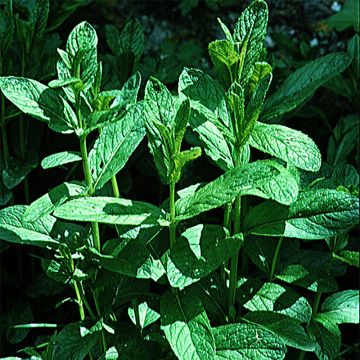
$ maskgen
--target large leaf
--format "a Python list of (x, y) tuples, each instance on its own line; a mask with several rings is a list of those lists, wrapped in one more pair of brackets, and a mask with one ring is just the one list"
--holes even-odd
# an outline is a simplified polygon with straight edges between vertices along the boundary
[(127, 113), (124, 118), (109, 125), (103, 128), (101, 133), (89, 154), (89, 165), (95, 189), (100, 189), (115, 175), (124, 167), (126, 163), (145, 135), (145, 128), (143, 122), (141, 106), (133, 106)]
[(74, 183), (64, 183), (54, 188), (44, 195), (35, 201), (30, 204), (26, 211), (24, 215), (24, 220), (30, 222), (36, 221), (42, 217), (49, 214), (68, 199), (72, 197), (76, 196), (82, 193), (86, 189), (82, 186)]
[(246, 281), (241, 283), (237, 291), (237, 298), (243, 305), (247, 309), (251, 311), (266, 311), (285, 315), (300, 322), (308, 322), (311, 318), (312, 311), (309, 303), (306, 299), (289, 287), (283, 285), (272, 283), (268, 283), (260, 284), (258, 289), (250, 279)]
[(358, 223), (359, 211), (359, 198), (346, 193), (330, 189), (321, 189), (309, 191), (302, 193), (296, 201), (288, 207), (282, 206), (270, 201), (267, 201), (253, 208), (246, 217), (244, 226), (246, 233), (270, 236), (279, 236), (292, 237), (302, 239), (321, 239), (337, 235), (348, 231)]
[(195, 282), (208, 275), (239, 250), (243, 238), (234, 237), (230, 237), (227, 231), (222, 227), (215, 225), (204, 225), (200, 224), (188, 229), (178, 237), (174, 246), (167, 257), (166, 269), (169, 282), (172, 287), (177, 287), (181, 289)]
[(246, 314), (244, 318), (252, 322), (256, 323), (265, 327), (281, 338), (287, 346), (293, 347), (301, 350), (308, 351), (313, 351), (315, 347), (314, 343), (305, 332), (304, 328), (301, 326), (300, 322), (296, 320), (285, 315), (275, 313), (268, 311), (257, 311)]
[(47, 122), (52, 130), (60, 132), (71, 132), (77, 128), (77, 119), (75, 113), (67, 102), (54, 90), (34, 80), (20, 77), (8, 76), (10, 77), (0, 77), (0, 87), (4, 95), (23, 112), (37, 119)]
[(129, 243), (124, 248), (117, 238), (109, 241), (104, 245), (103, 253), (99, 253), (96, 249), (92, 248), (88, 250), (85, 250), (89, 256), (95, 260), (102, 267), (113, 272), (131, 277), (141, 279), (152, 279), (155, 281), (159, 280), (165, 273), (165, 270), (160, 260), (154, 258), (148, 249), (143, 245), (135, 241)]
[(163, 218), (163, 212), (157, 207), (148, 203), (110, 197), (84, 197), (68, 201), (56, 208), (54, 215), (59, 218), (76, 221), (91, 222), (93, 221), (103, 223), (125, 225), (158, 224), (166, 226), (167, 222)]
[(315, 343), (315, 353), (319, 360), (332, 360), (336, 358), (340, 350), (341, 342), (341, 333), (337, 325), (330, 322), (325, 323), (311, 322), (308, 328), (309, 334)]
[(242, 86), (251, 77), (255, 63), (258, 61), (262, 52), (267, 28), (268, 16), (268, 8), (266, 2), (261, 0), (255, 0), (244, 10), (235, 26), (234, 31), (233, 38), (236, 46), (240, 45), (241, 56), (242, 58), (240, 83)]
[(333, 294), (325, 299), (321, 307), (321, 311), (316, 315), (316, 319), (321, 321), (322, 319), (333, 322), (339, 324), (346, 323), (350, 323), (359, 324), (359, 290), (347, 290)]
[(261, 326), (253, 324), (246, 324), (236, 323), (234, 324), (226, 325), (215, 328), (213, 328), (213, 333), (215, 338), (216, 348), (216, 360), (277, 360), (284, 359), (286, 351), (286, 348), (284, 343), (278, 336)]
[(247, 191), (258, 187), (268, 182), (280, 173), (280, 172), (267, 161), (259, 161), (243, 165), (241, 167), (230, 170), (223, 175), (191, 194), (176, 201), (177, 219), (186, 219), (197, 215), (201, 213), (221, 206), (232, 201), (238, 194), (247, 194)]
[(97, 329), (95, 326), (89, 330), (87, 335), (83, 336), (81, 334), (81, 328), (80, 324), (76, 323), (70, 323), (63, 328), (60, 332), (52, 336), (50, 340), (52, 352), (51, 359), (56, 360), (71, 359), (71, 358), (75, 359), (80, 360), (84, 359), (99, 339), (100, 335), (100, 329)]
[(312, 97), (316, 89), (338, 74), (345, 70), (349, 65), (350, 60), (347, 54), (342, 52), (330, 54), (310, 62), (296, 71), (288, 77), (280, 87), (266, 102), (262, 114), (261, 120), (265, 122), (274, 121), (274, 119), (294, 109)]
[(310, 171), (319, 171), (321, 164), (321, 154), (315, 143), (306, 135), (299, 131), (291, 129), (287, 127), (279, 125), (271, 125), (263, 124), (258, 122), (255, 126), (249, 140), (250, 145), (264, 152), (281, 159), (299, 168)]
[(44, 247), (50, 246), (51, 247), (58, 247), (58, 242), (50, 235), (55, 225), (56, 221), (54, 217), (47, 215), (33, 222), (28, 222), (22, 219), (28, 206), (16, 205), (0, 210), (0, 238), (3, 240), (14, 243), (34, 245)]
[(211, 330), (210, 323), (205, 311), (200, 302), (197, 298), (193, 296), (191, 292), (184, 291), (174, 295), (169, 291), (163, 295), (161, 303), (161, 327), (172, 349), (179, 360), (213, 360), (215, 355), (215, 344), (214, 337)]

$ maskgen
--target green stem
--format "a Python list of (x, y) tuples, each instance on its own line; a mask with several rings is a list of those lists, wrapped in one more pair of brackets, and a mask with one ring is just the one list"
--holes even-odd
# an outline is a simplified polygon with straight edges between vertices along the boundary
[(79, 288), (77, 281), (75, 281), (74, 280), (73, 285), (75, 292), (79, 309), (80, 318), (82, 321), (85, 320), (85, 314), (84, 310), (83, 301), (80, 293)]
[[(97, 290), (96, 288), (93, 292), (93, 297), (96, 310), (99, 317), (103, 316), (101, 314), (100, 308), (98, 302), (98, 295)], [(101, 331), (101, 341), (102, 349), (104, 353), (107, 351), (107, 344), (105, 334), (105, 332), (103, 328)]]
[[(223, 227), (226, 228), (231, 234), (231, 216), (232, 204), (230, 203), (225, 205), (224, 216), (223, 223)], [(228, 261), (225, 261), (221, 269), (221, 278), (224, 280), (222, 281), (226, 281), (226, 273), (228, 266)]]
[(282, 236), (281, 235), (277, 244), (272, 262), (270, 275), (269, 278), (270, 282), (273, 281), (274, 276), (276, 267), (278, 263), (280, 250), (283, 242), (284, 237)]
[(169, 186), (170, 188), (170, 199), (169, 197), (170, 205), (170, 249), (172, 249), (176, 242), (176, 224), (175, 217), (176, 219), (175, 206), (175, 182), (172, 181)]
[[(311, 321), (314, 319), (318, 311), (319, 306), (322, 293), (318, 290), (315, 295), (312, 307), (312, 312)], [(302, 350), (299, 354), (298, 360), (304, 360), (306, 355), (306, 354), (304, 350)]]
[(111, 186), (112, 184), (113, 193), (114, 197), (119, 198), (120, 198), (120, 194), (118, 185), (116, 177), (116, 175), (114, 175), (111, 179)]
[(140, 320), (139, 307), (137, 299), (133, 299), (132, 302), (132, 304), (134, 308), (135, 319), (136, 325), (136, 327), (140, 333), (141, 331)]
[[(234, 320), (236, 316), (235, 307), (236, 290), (237, 284), (238, 260), (239, 262), (239, 251), (231, 258), (230, 263), (230, 273), (229, 296), (229, 314), (231, 319)], [(242, 196), (238, 195), (235, 200), (234, 223), (234, 234), (238, 234), (240, 232), (241, 204), (241, 197)]]

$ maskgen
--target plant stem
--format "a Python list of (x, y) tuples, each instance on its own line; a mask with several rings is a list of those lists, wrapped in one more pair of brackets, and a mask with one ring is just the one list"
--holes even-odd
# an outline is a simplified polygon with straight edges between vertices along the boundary
[(277, 244), (272, 262), (270, 275), (269, 278), (270, 282), (273, 281), (274, 276), (276, 267), (279, 259), (279, 255), (280, 251), (283, 241), (284, 237), (282, 236), (281, 236)]
[[(236, 289), (237, 285), (237, 273), (238, 269), (239, 251), (231, 258), (230, 263), (230, 273), (229, 296), (229, 314), (233, 321), (236, 315), (235, 308)], [(235, 200), (234, 225), (234, 234), (240, 233), (240, 228), (241, 206), (241, 197), (242, 196), (238, 195)]]
[[(101, 316), (101, 313), (100, 308), (98, 302), (98, 293), (96, 288), (92, 293), (93, 293), (93, 297), (95, 306), (98, 316), (102, 317)], [(101, 341), (102, 349), (104, 353), (107, 351), (107, 344), (104, 329), (102, 329), (101, 332)]]
[(111, 179), (111, 186), (112, 184), (113, 193), (114, 197), (119, 198), (120, 198), (119, 188), (118, 185), (116, 177), (116, 175), (114, 175)]
[[(314, 319), (318, 311), (318, 308), (319, 306), (322, 293), (318, 290), (315, 295), (312, 307), (312, 314), (310, 322)], [(304, 360), (306, 355), (305, 351), (303, 349), (299, 354), (298, 360)]]
[(79, 289), (77, 281), (74, 280), (73, 285), (75, 292), (78, 304), (79, 310), (80, 318), (82, 321), (85, 320), (85, 315), (83, 303), (81, 295)]
[[(230, 203), (225, 205), (224, 216), (223, 223), (223, 227), (226, 228), (231, 234), (231, 216), (232, 204)], [(221, 270), (221, 278), (224, 280), (222, 281), (226, 281), (226, 268), (228, 268), (228, 261), (227, 261), (225, 262), (224, 262), (222, 267)]]
[(170, 249), (172, 249), (175, 244), (176, 240), (176, 224), (175, 219), (176, 215), (175, 210), (175, 183), (176, 182), (172, 181), (169, 186), (170, 188), (170, 197), (169, 199), (170, 203), (169, 208), (170, 206)]

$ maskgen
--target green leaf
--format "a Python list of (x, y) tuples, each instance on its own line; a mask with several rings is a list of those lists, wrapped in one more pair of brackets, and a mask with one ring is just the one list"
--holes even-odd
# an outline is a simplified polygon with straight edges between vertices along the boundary
[(138, 20), (131, 20), (125, 24), (124, 28), (120, 33), (116, 27), (111, 25), (106, 25), (105, 29), (107, 42), (114, 54), (121, 55), (126, 53), (130, 53), (134, 54), (134, 60), (136, 65), (139, 62), (144, 49), (144, 31), (142, 26)]
[(312, 310), (310, 305), (306, 298), (302, 296), (289, 287), (283, 285), (272, 283), (260, 283), (258, 288), (252, 279), (245, 279), (238, 282), (237, 298), (243, 307), (251, 311), (266, 311), (285, 315), (302, 323), (308, 322), (311, 318)]
[(196, 107), (191, 109), (190, 126), (199, 136), (199, 138), (204, 148), (206, 155), (210, 157), (218, 167), (225, 171), (234, 168), (234, 162), (232, 156), (232, 148), (231, 144), (228, 140), (221, 128), (219, 130), (219, 125), (216, 116), (209, 110), (205, 108), (200, 108), (198, 104)]
[(84, 192), (85, 188), (83, 186), (73, 183), (68, 183), (64, 183), (54, 188), (44, 195), (35, 201), (31, 203), (29, 207), (26, 210), (24, 216), (24, 221), (33, 222), (49, 214), (71, 197), (77, 196)]
[(315, 353), (319, 360), (332, 360), (336, 358), (340, 350), (341, 342), (341, 333), (337, 325), (329, 322), (325, 325), (317, 322), (311, 322), (308, 328), (308, 332), (310, 336), (311, 336), (315, 343)]
[(215, 344), (214, 337), (212, 333), (209, 320), (204, 309), (198, 299), (193, 296), (191, 292), (184, 291), (174, 295), (169, 291), (162, 296), (161, 307), (161, 327), (171, 347), (178, 359), (187, 360), (213, 360), (215, 355)]
[(54, 90), (34, 80), (20, 77), (8, 76), (10, 77), (0, 77), (0, 87), (5, 97), (22, 111), (27, 114), (39, 120), (47, 122), (50, 128), (55, 131), (65, 133), (73, 132), (77, 127), (77, 119), (75, 113), (67, 102)]
[(96, 249), (92, 248), (85, 250), (85, 253), (95, 260), (102, 267), (113, 272), (131, 277), (141, 279), (152, 279), (157, 282), (165, 273), (165, 270), (160, 260), (154, 258), (150, 251), (142, 244), (136, 241), (129, 242), (124, 248), (123, 244), (119, 243), (119, 239), (108, 240), (104, 246), (100, 254)]
[[(77, 25), (70, 33), (66, 45), (66, 50), (69, 54), (75, 68), (75, 75), (81, 79), (84, 84), (86, 89), (91, 87), (95, 79), (98, 67), (97, 58), (97, 46), (98, 40), (95, 29), (88, 23), (84, 21)], [(76, 74), (76, 66), (80, 68), (79, 74)], [(80, 61), (79, 65), (76, 64), (77, 59), (80, 55)]]
[(319, 171), (321, 164), (321, 154), (315, 143), (306, 135), (299, 131), (280, 125), (273, 125), (263, 124), (258, 122), (255, 126), (251, 134), (249, 143), (252, 146), (264, 152), (281, 159), (299, 168), (310, 171)]
[(331, 164), (336, 165), (342, 161), (346, 161), (359, 143), (357, 128), (359, 121), (359, 115), (350, 115), (345, 117), (340, 118), (329, 139), (328, 147), (327, 152), (327, 161)]
[[(193, 69), (185, 68), (179, 78), (178, 90), (180, 97), (187, 97), (190, 99), (192, 108), (198, 104), (202, 105), (213, 112), (218, 117), (225, 127), (231, 126), (230, 119), (227, 109), (225, 99), (225, 91), (217, 82), (204, 72), (198, 69)], [(191, 121), (192, 114), (191, 112), (190, 123)]]
[(156, 225), (167, 226), (167, 221), (164, 220), (162, 210), (151, 204), (143, 202), (110, 197), (84, 197), (68, 201), (56, 208), (54, 212), (54, 216), (67, 220), (90, 222), (94, 221), (102, 223), (125, 225), (131, 225), (152, 224)]
[(56, 220), (54, 217), (47, 215), (36, 221), (30, 223), (22, 219), (27, 209), (27, 206), (21, 205), (16, 205), (0, 210), (0, 238), (6, 241), (14, 243), (34, 245), (42, 247), (58, 247), (58, 241), (54, 240), (50, 234), (55, 226)]
[(257, 161), (257, 162), (246, 164), (228, 171), (223, 175), (198, 190), (193, 194), (177, 200), (175, 205), (177, 214), (177, 219), (181, 220), (193, 217), (201, 213), (221, 206), (232, 201), (238, 194), (245, 194), (250, 190), (268, 182), (278, 174), (278, 170), (266, 161)]
[(337, 13), (326, 19), (326, 24), (333, 28), (334, 28), (338, 31), (342, 31), (348, 29), (349, 27), (353, 27), (354, 31), (360, 33), (360, 22), (358, 16), (360, 9), (358, 0), (345, 0), (347, 1), (343, 4), (343, 8)]
[(359, 198), (346, 193), (330, 189), (321, 189), (304, 192), (300, 194), (298, 199), (288, 207), (282, 206), (270, 201), (267, 201), (253, 208), (248, 214), (245, 220), (244, 229), (247, 234), (253, 234), (269, 236), (281, 236), (312, 240), (321, 239), (333, 236), (349, 231), (358, 223), (359, 209)]
[(53, 154), (46, 157), (41, 161), (41, 165), (43, 169), (47, 169), (63, 165), (74, 162), (80, 161), (82, 160), (81, 153), (76, 151), (64, 151), (57, 153)]
[(235, 25), (233, 37), (236, 46), (240, 48), (239, 50), (242, 58), (241, 61), (239, 79), (240, 85), (244, 85), (248, 81), (252, 74), (255, 64), (259, 59), (262, 52), (267, 28), (268, 16), (268, 8), (266, 2), (261, 0), (254, 0), (243, 12)]
[(276, 274), (276, 278), (277, 278), (287, 283), (293, 284), (314, 292), (332, 292), (337, 290), (338, 288), (336, 281), (326, 271), (315, 266), (299, 264), (291, 264), (284, 267)]
[(176, 98), (170, 92), (165, 85), (155, 78), (151, 77), (146, 84), (144, 98), (149, 106), (150, 107), (146, 110), (150, 112), (148, 116), (164, 125), (170, 125), (175, 118), (178, 108), (178, 102)]
[(209, 54), (218, 76), (221, 80), (225, 88), (228, 88), (234, 81), (233, 77), (233, 73), (236, 73), (236, 68), (238, 65), (240, 59), (238, 55), (235, 50), (234, 45), (231, 41), (223, 39), (225, 40), (217, 40), (210, 43), (208, 47)]
[(359, 268), (360, 266), (360, 253), (357, 251), (343, 250), (338, 253), (339, 254), (333, 254), (334, 258), (346, 263), (352, 266)]
[(237, 252), (241, 245), (243, 240), (241, 236), (237, 237), (230, 237), (227, 231), (220, 226), (199, 224), (186, 230), (178, 237), (174, 246), (166, 257), (166, 270), (170, 285), (173, 287), (182, 289), (198, 281), (218, 268), (224, 262)]
[(48, 85), (51, 88), (56, 88), (63, 87), (71, 85), (80, 85), (80, 87), (82, 83), (81, 79), (74, 77), (69, 77), (71, 78), (63, 79), (56, 79), (49, 82)]
[(103, 128), (102, 132), (95, 142), (94, 146), (89, 154), (89, 165), (94, 187), (96, 189), (100, 189), (115, 175), (122, 169), (145, 135), (145, 128), (143, 122), (141, 106), (134, 106), (126, 113), (125, 117)]
[(324, 84), (329, 80), (346, 69), (349, 65), (349, 58), (347, 54), (342, 52), (329, 54), (308, 63), (290, 75), (279, 88), (266, 102), (262, 114), (261, 120), (265, 122), (272, 122), (278, 117), (287, 113), (311, 98), (315, 92), (317, 88)]
[(321, 311), (316, 316), (316, 320), (321, 321), (323, 320), (332, 322), (338, 324), (348, 323), (359, 324), (359, 290), (347, 290), (333, 294), (325, 299), (321, 307)]
[(129, 307), (128, 310), (128, 314), (132, 322), (136, 325), (138, 325), (143, 329), (157, 321), (160, 317), (160, 314), (151, 308), (149, 306), (146, 301), (141, 303), (137, 305), (134, 305), (138, 307), (139, 317), (139, 324), (136, 323), (136, 320), (135, 311), (133, 307)]
[(175, 144), (176, 152), (179, 152), (181, 148), (182, 141), (184, 137), (187, 126), (188, 126), (190, 114), (190, 102), (188, 98), (187, 97), (180, 105), (175, 117), (174, 122), (175, 127), (174, 131), (175, 139)]
[(36, 168), (38, 164), (38, 157), (36, 153), (34, 157), (34, 154), (30, 153), (26, 154), (26, 158), (23, 160), (16, 158), (12, 158), (8, 168), (2, 171), (2, 177), (3, 183), (7, 189), (12, 189), (22, 182), (30, 172)]
[(272, 161), (271, 164), (279, 170), (279, 175), (272, 179), (268, 182), (260, 186), (256, 189), (251, 190), (247, 191), (247, 195), (252, 195), (267, 199), (270, 199), (284, 205), (290, 205), (297, 199), (299, 191), (299, 187), (296, 178), (286, 169), (275, 161)]
[(236, 323), (234, 324), (226, 325), (213, 328), (213, 333), (215, 338), (216, 348), (216, 360), (241, 360), (245, 359), (250, 360), (280, 360), (285, 358), (286, 348), (284, 342), (277, 336), (268, 330), (261, 326), (253, 324), (246, 324)]
[(114, 345), (113, 347), (109, 348), (105, 353), (100, 356), (99, 360), (115, 360), (119, 359), (119, 355), (118, 351)]
[(263, 326), (271, 331), (284, 341), (285, 345), (298, 349), (306, 351), (314, 351), (315, 347), (314, 343), (305, 332), (304, 328), (301, 326), (300, 322), (292, 318), (282, 314), (279, 314), (268, 311), (255, 311), (257, 312), (252, 312), (245, 315), (245, 319)]
[(73, 358), (80, 360), (84, 359), (91, 350), (95, 344), (99, 341), (100, 334), (100, 330), (92, 332), (85, 336), (81, 336), (80, 328), (80, 324), (76, 323), (70, 323), (63, 328), (60, 332), (52, 336), (50, 340), (51, 348), (52, 350), (51, 359), (56, 360), (61, 360)]

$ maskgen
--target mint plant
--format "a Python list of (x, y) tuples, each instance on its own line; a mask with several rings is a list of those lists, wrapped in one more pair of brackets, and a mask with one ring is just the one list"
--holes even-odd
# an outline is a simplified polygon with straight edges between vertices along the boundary
[[(354, 289), (340, 290), (336, 279), (344, 274), (349, 266), (358, 267), (359, 251), (352, 248), (351, 231), (358, 224), (359, 206), (358, 192), (359, 176), (354, 167), (343, 162), (327, 173), (318, 148), (308, 135), (277, 123), (282, 117), (309, 99), (317, 88), (349, 66), (350, 61), (346, 53), (333, 53), (306, 65), (295, 72), (267, 99), (272, 77), (272, 68), (266, 61), (264, 42), (267, 27), (268, 9), (264, 0), (254, 0), (241, 15), (232, 32), (219, 20), (226, 38), (209, 43), (209, 53), (214, 65), (216, 79), (198, 69), (184, 69), (179, 79), (177, 94), (173, 93), (158, 79), (151, 77), (145, 84), (143, 100), (138, 100), (141, 76), (137, 71), (133, 74), (139, 43), (127, 49), (132, 55), (120, 52), (126, 30), (120, 36), (114, 28), (108, 28), (116, 59), (131, 60), (119, 80), (122, 89), (102, 90), (102, 63), (98, 59), (98, 39), (94, 27), (83, 21), (71, 31), (64, 50), (58, 48), (57, 77), (46, 85), (30, 78), (10, 76), (0, 76), (0, 88), (5, 97), (24, 113), (47, 124), (52, 131), (78, 139), (78, 150), (67, 149), (44, 158), (41, 163), (44, 170), (74, 163), (82, 163), (83, 176), (58, 185), (29, 205), (14, 205), (0, 210), (0, 238), (6, 242), (38, 246), (37, 256), (47, 277), (72, 290), (72, 295), (60, 299), (59, 307), (76, 305), (79, 315), (69, 323), (45, 323), (28, 315), (10, 327), (20, 339), (19, 331), (36, 327), (57, 328), (43, 343), (22, 350), (34, 359), (178, 359), (182, 360), (239, 359), (268, 359), (303, 358), (311, 351), (320, 359), (335, 359), (340, 352), (341, 334), (338, 324), (359, 324), (359, 291)], [(121, 171), (145, 137), (160, 181), (167, 188), (168, 198), (160, 204), (123, 198)], [(191, 163), (197, 164), (203, 154), (223, 173), (208, 182), (181, 186), (183, 177)], [(216, 221), (212, 215), (221, 213), (222, 220)], [(131, 36), (135, 22), (128, 26)]]

